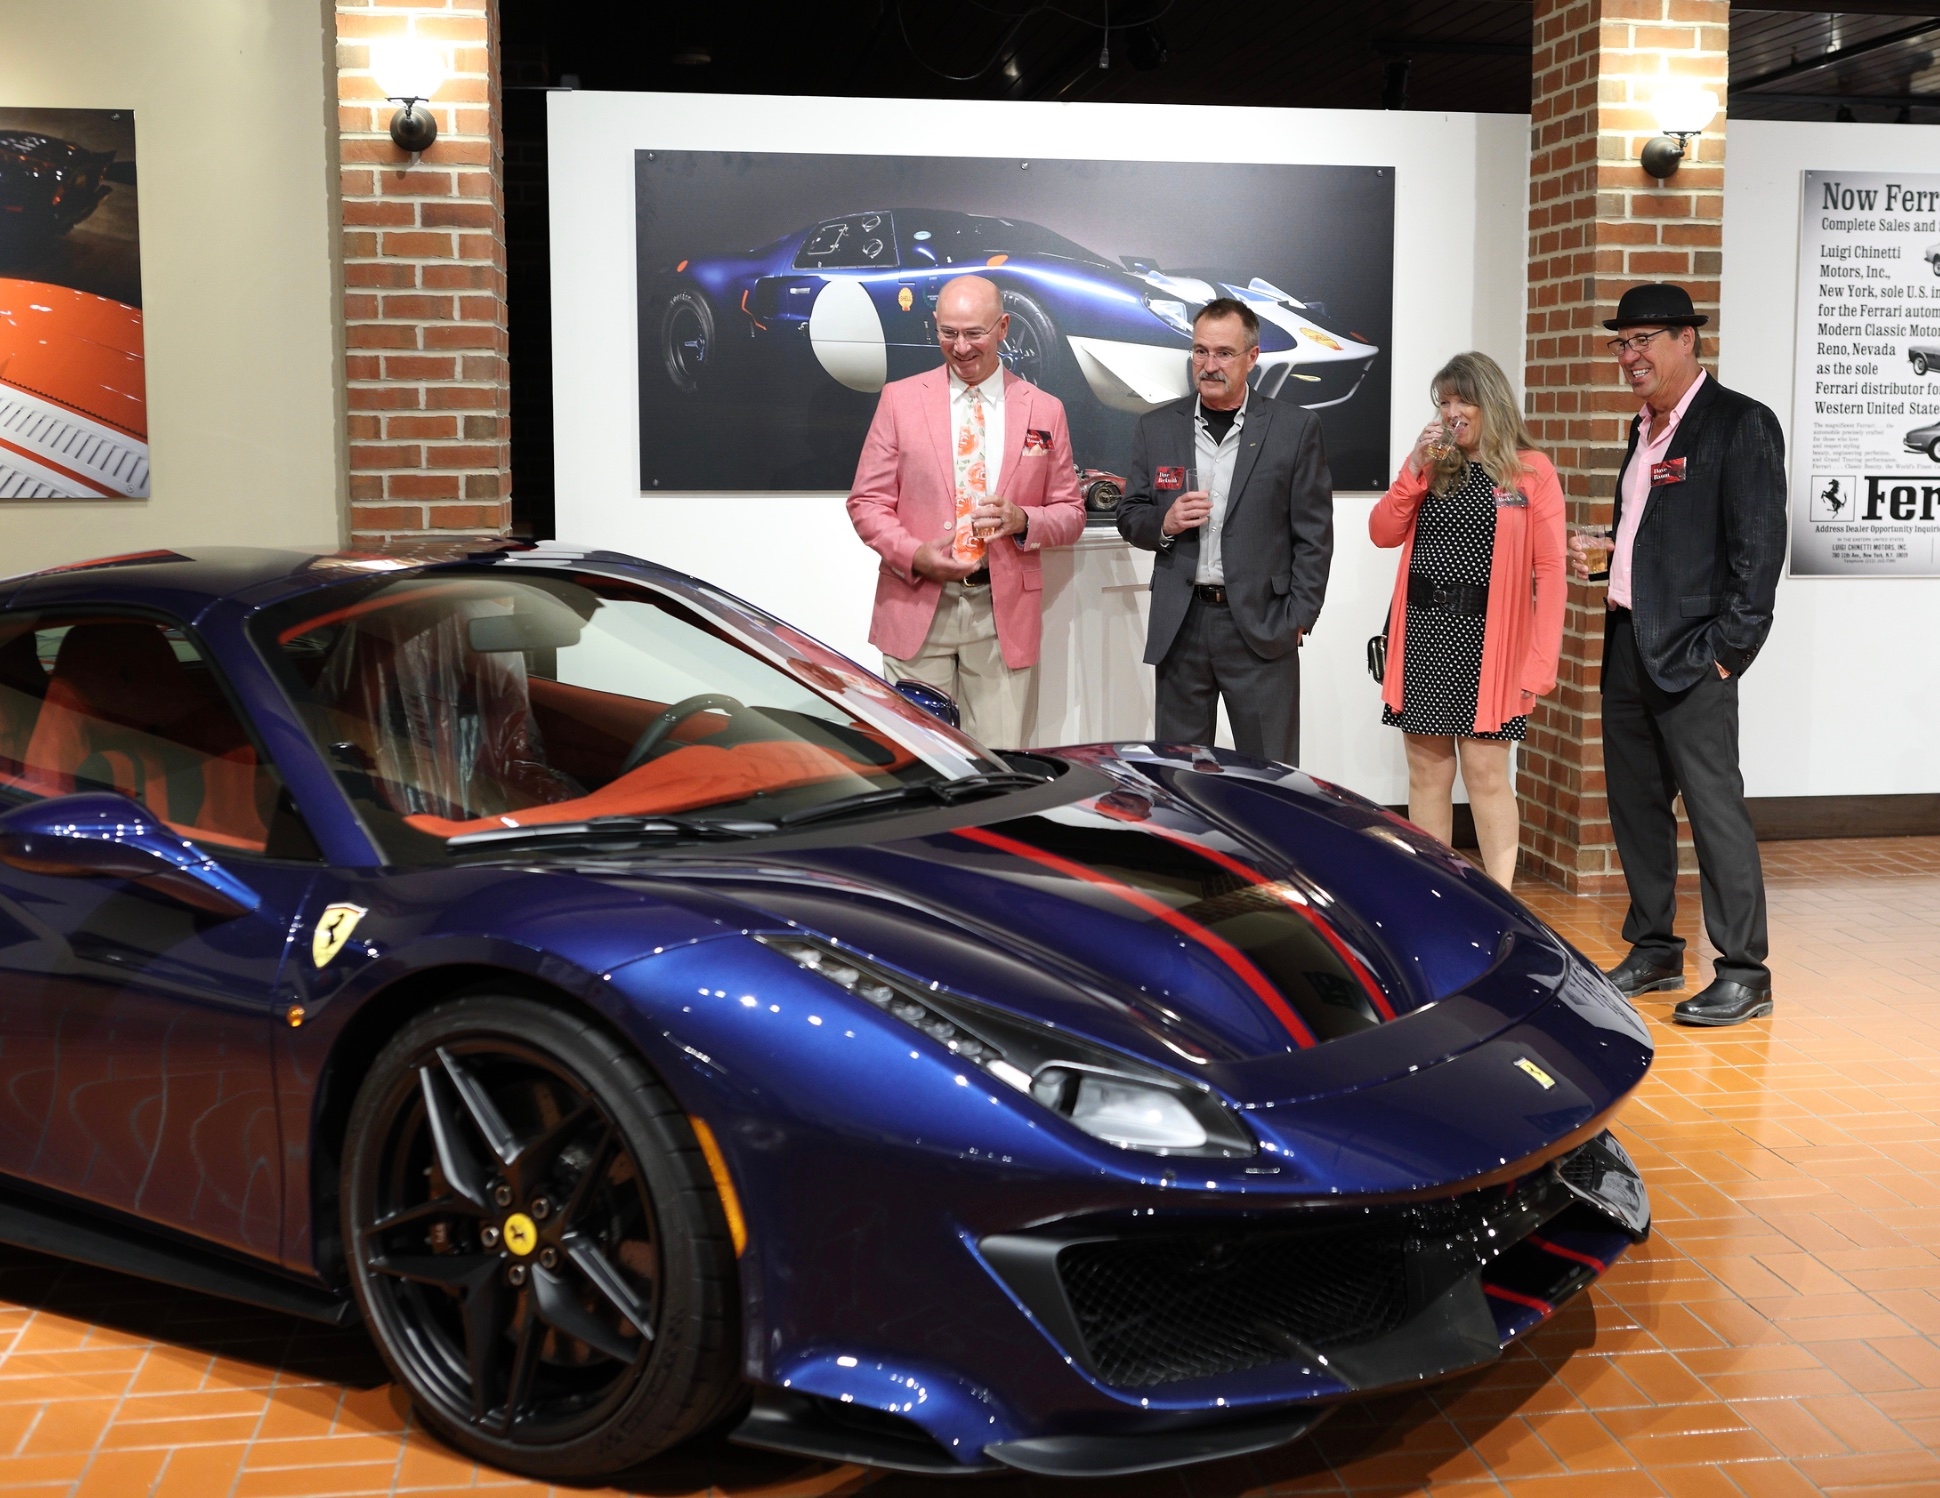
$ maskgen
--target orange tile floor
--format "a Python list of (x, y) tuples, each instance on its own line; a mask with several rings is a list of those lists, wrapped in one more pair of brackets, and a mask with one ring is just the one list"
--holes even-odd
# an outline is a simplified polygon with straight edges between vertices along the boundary
[[(1653, 1188), (1656, 1235), (1497, 1366), (1424, 1392), (1346, 1407), (1306, 1444), (1178, 1473), (1082, 1484), (995, 1478), (956, 1490), (1001, 1498), (1060, 1492), (1180, 1498), (1277, 1494), (1512, 1495), (1516, 1498), (1784, 1498), (1817, 1492), (1940, 1496), (1940, 838), (1767, 845), (1778, 1014), (1731, 1031), (1685, 1031), (1666, 1024), (1670, 995), (1644, 1004), (1660, 1043), (1656, 1065), (1618, 1127)], [(459, 1458), (417, 1431), (363, 1339), (0, 1248), (0, 1493), (185, 1498), (547, 1492)], [(946, 1484), (713, 1446), (678, 1452), (620, 1487), (637, 1494), (787, 1498), (867, 1492), (878, 1498), (953, 1490)], [(1538, 884), (1519, 892), (1597, 961), (1620, 957), (1620, 898), (1577, 899)]]

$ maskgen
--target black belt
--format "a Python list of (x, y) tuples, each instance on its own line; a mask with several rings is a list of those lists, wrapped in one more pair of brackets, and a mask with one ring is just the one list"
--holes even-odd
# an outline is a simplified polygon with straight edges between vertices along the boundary
[(965, 586), (977, 587), (986, 586), (990, 583), (990, 568), (986, 565), (959, 580)]
[(1410, 572), (1407, 584), (1407, 603), (1417, 607), (1437, 609), (1454, 614), (1481, 616), (1486, 614), (1489, 590), (1487, 586), (1461, 583), (1439, 583), (1421, 574)]
[(1210, 585), (1194, 584), (1194, 595), (1197, 600), (1215, 606), (1226, 606), (1228, 601), (1226, 588), (1222, 585)]

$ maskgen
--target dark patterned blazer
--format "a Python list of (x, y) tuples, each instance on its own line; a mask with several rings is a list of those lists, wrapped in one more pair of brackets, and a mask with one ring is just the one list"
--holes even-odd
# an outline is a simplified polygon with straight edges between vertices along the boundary
[[(1776, 415), (1764, 404), (1726, 388), (1707, 375), (1673, 436), (1663, 461), (1685, 460), (1682, 480), (1654, 486), (1633, 546), (1631, 577), (1633, 626), (1641, 658), (1651, 678), (1666, 691), (1683, 691), (1721, 663), (1735, 677), (1751, 665), (1769, 633), (1786, 543), (1787, 497), (1783, 435)], [(1623, 471), (1635, 460), (1642, 417), (1633, 418)], [(1622, 523), (1623, 477), (1619, 472), (1615, 520)]]

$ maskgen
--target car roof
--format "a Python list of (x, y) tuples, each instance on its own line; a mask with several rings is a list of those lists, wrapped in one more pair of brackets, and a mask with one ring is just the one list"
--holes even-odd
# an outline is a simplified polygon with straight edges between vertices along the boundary
[(234, 598), (256, 608), (372, 573), (404, 574), (438, 567), (501, 561), (611, 564), (656, 575), (679, 576), (636, 557), (598, 549), (497, 538), (458, 537), (331, 552), (219, 546), (151, 550), (86, 560), (0, 580), (0, 606), (10, 609), (109, 603), (159, 606), (192, 621), (213, 603)]

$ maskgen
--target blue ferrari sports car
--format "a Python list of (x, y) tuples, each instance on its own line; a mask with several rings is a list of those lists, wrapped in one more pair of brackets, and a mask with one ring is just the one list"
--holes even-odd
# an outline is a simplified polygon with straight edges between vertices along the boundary
[(392, 553), (146, 552), (0, 581), (0, 1239), (367, 1330), (429, 1428), (480, 1460), (558, 1481), (613, 1475), (705, 1429), (757, 1446), (928, 1473), (1117, 1474), (1262, 1449), (1300, 1436), (1342, 1400), (1486, 1365), (1648, 1233), (1648, 1197), (1608, 1125), (1652, 1060), (1646, 1027), (1603, 977), (1508, 894), (1397, 816), (1299, 770), (1196, 747), (1140, 742), (996, 755), (856, 664), (706, 583), (620, 554), (500, 543)]
[(1222, 270), (1162, 270), (1153, 260), (1129, 256), (1116, 263), (1042, 226), (1015, 219), (934, 209), (886, 208), (828, 218), (752, 251), (682, 258), (650, 290), (649, 317), (657, 312), (659, 363), (675, 390), (698, 396), (758, 359), (813, 371), (865, 394), (940, 363), (932, 314), (943, 283), (971, 272), (996, 282), (1012, 321), (1002, 355), (1014, 372), (1067, 401), (1085, 396), (1103, 407), (1138, 415), (1193, 393), (1188, 364), (1194, 313), (1217, 296), (1237, 297), (1261, 319), (1257, 385), (1264, 393), (1316, 408), (1340, 404), (1358, 389), (1379, 349), (1356, 333), (1329, 330), (1324, 306), (1306, 303), (1260, 277)]

